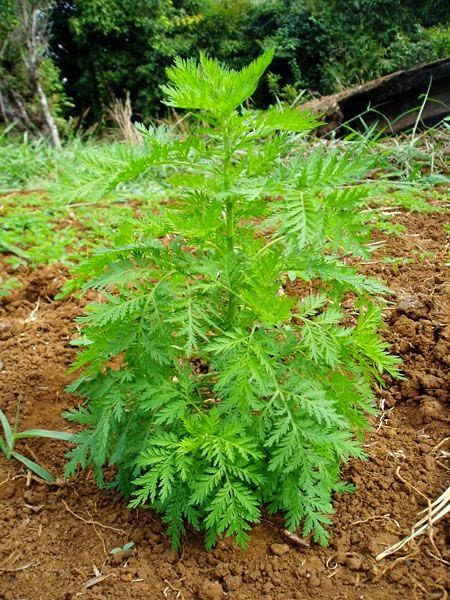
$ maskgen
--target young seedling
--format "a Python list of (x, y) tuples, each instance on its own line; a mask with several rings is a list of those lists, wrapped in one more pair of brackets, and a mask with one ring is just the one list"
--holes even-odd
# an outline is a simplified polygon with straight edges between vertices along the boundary
[(15, 444), (17, 440), (29, 438), (48, 438), (66, 441), (70, 441), (72, 436), (71, 433), (48, 430), (34, 429), (17, 432), (20, 408), (20, 402), (18, 402), (15, 421), (13, 427), (10, 425), (4, 412), (0, 409), (0, 422), (3, 428), (4, 436), (0, 436), (0, 449), (8, 460), (15, 458), (23, 464), (40, 478), (50, 483), (54, 483), (56, 479), (53, 475), (42, 466), (15, 450)]
[(113, 555), (118, 554), (122, 552), (125, 552), (132, 549), (134, 547), (135, 543), (132, 541), (125, 544), (121, 547), (116, 547), (111, 550), (110, 553), (111, 554)]
[(175, 547), (179, 545), (187, 524), (205, 532), (207, 548), (226, 535), (245, 547), (251, 525), (259, 521), (262, 507), (283, 513), (289, 532), (302, 525), (302, 534), (326, 545), (334, 492), (352, 489), (339, 479), (340, 464), (351, 457), (365, 457), (359, 439), (367, 425), (366, 414), (375, 412), (371, 386), (381, 383), (384, 371), (396, 376), (398, 359), (389, 355), (377, 331), (382, 323), (378, 298), (386, 288), (344, 263), (344, 255), (367, 256), (371, 214), (367, 207), (374, 185), (367, 177), (375, 162), (359, 146), (342, 151), (319, 145), (311, 151), (303, 137), (318, 124), (315, 118), (294, 108), (273, 107), (261, 112), (242, 107), (256, 88), (274, 53), (268, 51), (240, 72), (230, 70), (202, 55), (199, 61), (178, 59), (168, 71), (169, 84), (163, 87), (167, 105), (192, 111), (198, 122), (192, 134), (179, 135), (171, 127), (140, 127), (141, 145), (107, 144), (87, 153), (65, 186), (74, 197), (92, 200), (113, 192), (117, 186), (143, 174), (165, 186), (168, 201), (157, 201), (144, 218), (124, 225), (115, 247), (95, 254), (77, 269), (77, 277), (66, 289), (95, 290), (103, 299), (88, 306), (82, 319), (83, 348), (73, 366), (81, 375), (69, 388), (89, 401), (66, 416), (85, 427), (73, 437), (77, 447), (69, 452), (68, 475), (90, 465), (102, 486), (104, 466), (115, 466), (114, 484), (135, 506), (150, 506), (162, 513)]

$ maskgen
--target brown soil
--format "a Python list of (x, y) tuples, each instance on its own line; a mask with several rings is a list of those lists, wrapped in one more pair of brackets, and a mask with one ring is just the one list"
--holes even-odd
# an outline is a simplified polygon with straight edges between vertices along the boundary
[[(379, 396), (382, 413), (364, 443), (371, 458), (366, 462), (353, 461), (343, 475), (358, 485), (358, 493), (337, 498), (331, 545), (327, 548), (297, 546), (285, 538), (280, 518), (265, 519), (254, 529), (248, 553), (221, 542), (215, 550), (206, 553), (200, 536), (192, 534), (178, 554), (171, 550), (159, 518), (150, 511), (126, 509), (124, 501), (115, 493), (97, 490), (88, 471), (80, 474), (65, 484), (50, 486), (28, 479), (23, 466), (0, 457), (0, 600), (67, 600), (79, 597), (116, 600), (165, 598), (169, 600), (269, 599), (367, 599), (446, 598), (450, 583), (449, 570), (444, 561), (450, 561), (444, 521), (434, 528), (432, 539), (424, 535), (388, 559), (376, 563), (374, 556), (406, 534), (428, 502), (442, 493), (449, 484), (448, 445), (450, 410), (449, 352), (450, 344), (449, 282), (444, 273), (449, 257), (441, 214), (399, 215), (398, 220), (408, 228), (400, 237), (388, 237), (385, 247), (364, 266), (367, 272), (382, 277), (396, 293), (386, 312), (387, 338), (404, 361), (405, 380), (392, 385)], [(66, 369), (75, 355), (69, 343), (73, 330), (73, 317), (82, 310), (75, 300), (55, 301), (54, 296), (67, 274), (63, 268), (53, 266), (22, 274), (26, 286), (0, 304), (0, 407), (13, 419), (18, 398), (22, 396), (21, 426), (62, 429), (68, 425), (59, 414), (75, 402), (65, 391)], [(64, 461), (63, 443), (47, 440), (22, 443), (20, 449), (55, 473), (62, 473)], [(111, 556), (110, 550), (132, 540), (135, 544), (133, 550)], [(384, 264), (381, 258), (385, 256), (414, 258), (403, 264)]]

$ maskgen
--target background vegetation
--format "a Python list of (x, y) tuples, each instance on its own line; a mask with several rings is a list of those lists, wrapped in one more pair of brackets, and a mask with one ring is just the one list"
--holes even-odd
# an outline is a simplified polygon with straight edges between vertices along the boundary
[(450, 5), (444, 0), (417, 2), (410, 0), (69, 0), (3, 0), (0, 9), (0, 119), (21, 121), (22, 128), (34, 126), (43, 131), (47, 128), (36, 91), (36, 73), (31, 73), (24, 58), (26, 44), (21, 7), (36, 11), (38, 23), (48, 22), (39, 39), (44, 49), (37, 69), (53, 115), (64, 134), (63, 118), (77, 117), (76, 126), (101, 122), (114, 98), (123, 98), (129, 90), (135, 118), (144, 122), (167, 113), (167, 108), (161, 103), (159, 86), (165, 82), (165, 70), (177, 55), (196, 56), (201, 52), (215, 57), (236, 68), (242, 67), (268, 47), (276, 46), (275, 58), (255, 97), (256, 105), (267, 106), (276, 96), (291, 101), (302, 91), (305, 97), (318, 93), (325, 94), (399, 69), (450, 55)]

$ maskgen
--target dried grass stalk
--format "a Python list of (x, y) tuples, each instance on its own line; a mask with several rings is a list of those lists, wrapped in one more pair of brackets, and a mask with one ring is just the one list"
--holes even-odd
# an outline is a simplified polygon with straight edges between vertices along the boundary
[(450, 512), (450, 487), (448, 487), (446, 491), (438, 498), (426, 509), (421, 513), (426, 513), (425, 516), (412, 526), (411, 533), (396, 544), (385, 550), (376, 556), (376, 560), (379, 561), (396, 552), (403, 547), (409, 542), (418, 536), (424, 533), (445, 515)]
[(138, 145), (142, 139), (140, 134), (133, 125), (131, 118), (132, 118), (132, 107), (129, 93), (127, 90), (125, 100), (116, 98), (107, 112), (109, 116), (116, 125), (120, 133), (122, 139), (127, 143), (131, 145)]

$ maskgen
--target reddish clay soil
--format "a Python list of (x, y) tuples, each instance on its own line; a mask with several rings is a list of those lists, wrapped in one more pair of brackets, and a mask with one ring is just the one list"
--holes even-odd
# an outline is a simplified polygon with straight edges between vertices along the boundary
[[(68, 600), (80, 597), (95, 599), (229, 600), (352, 599), (382, 600), (420, 598), (445, 599), (450, 585), (447, 519), (433, 529), (432, 539), (423, 535), (394, 555), (377, 563), (374, 556), (406, 535), (429, 499), (437, 498), (449, 485), (450, 347), (449, 281), (445, 273), (450, 254), (440, 213), (422, 215), (400, 215), (395, 219), (407, 227), (400, 237), (389, 236), (385, 245), (364, 267), (367, 272), (381, 277), (396, 292), (386, 312), (386, 337), (404, 360), (405, 381), (393, 383), (377, 396), (382, 410), (364, 444), (371, 458), (366, 462), (350, 462), (343, 475), (358, 485), (358, 493), (336, 498), (331, 543), (328, 548), (295, 546), (284, 537), (281, 518), (266, 518), (253, 531), (248, 553), (231, 547), (229, 543), (221, 543), (211, 552), (204, 551), (200, 535), (191, 534), (179, 553), (171, 550), (159, 517), (147, 510), (130, 511), (117, 493), (97, 490), (88, 471), (54, 487), (29, 478), (22, 465), (0, 458), (0, 600)], [(69, 344), (74, 328), (73, 319), (82, 309), (75, 300), (56, 301), (54, 297), (68, 273), (62, 268), (54, 266), (20, 274), (26, 286), (0, 303), (0, 406), (12, 420), (18, 399), (22, 395), (21, 427), (67, 428), (60, 414), (76, 400), (64, 392), (67, 368), (75, 354)], [(46, 439), (21, 444), (20, 449), (55, 473), (63, 474), (65, 444)], [(129, 541), (135, 542), (133, 550), (112, 556), (109, 551)], [(414, 258), (406, 264), (385, 264), (381, 258), (385, 256)]]

